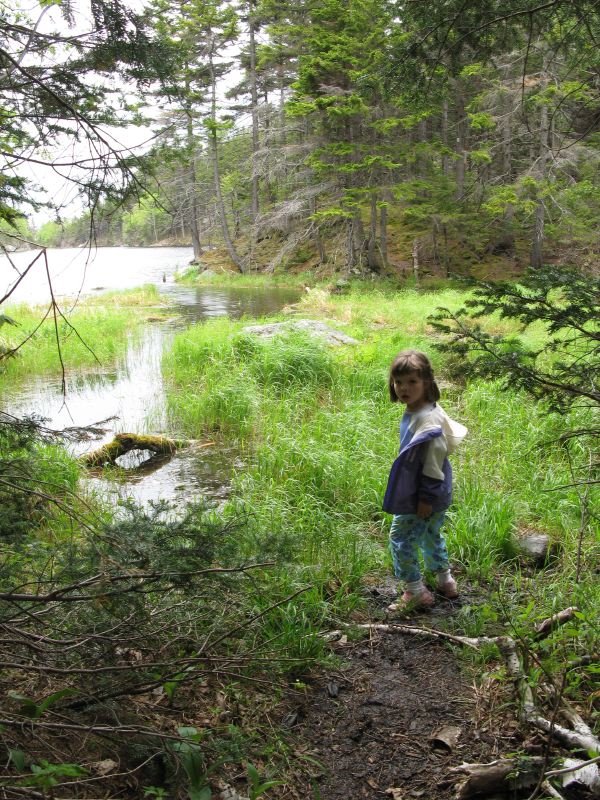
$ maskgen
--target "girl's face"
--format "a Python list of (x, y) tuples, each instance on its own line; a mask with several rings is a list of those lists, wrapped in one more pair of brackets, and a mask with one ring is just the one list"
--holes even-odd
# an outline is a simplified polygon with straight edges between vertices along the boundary
[(407, 411), (412, 412), (420, 410), (427, 404), (426, 393), (427, 383), (414, 371), (398, 375), (393, 380), (394, 391), (399, 400), (406, 405)]

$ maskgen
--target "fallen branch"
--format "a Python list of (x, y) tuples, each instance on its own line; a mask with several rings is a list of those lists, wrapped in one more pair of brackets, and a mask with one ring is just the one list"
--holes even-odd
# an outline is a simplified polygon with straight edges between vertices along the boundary
[(149, 451), (155, 455), (172, 455), (176, 450), (189, 445), (186, 440), (176, 440), (160, 436), (142, 435), (130, 433), (120, 433), (115, 435), (114, 439), (93, 452), (82, 457), (81, 462), (88, 467), (98, 467), (108, 465), (114, 465), (119, 457), (133, 450)]
[(567, 717), (573, 726), (574, 730), (569, 729), (555, 722), (550, 721), (539, 714), (535, 706), (532, 690), (522, 667), (521, 661), (518, 655), (516, 642), (510, 637), (499, 637), (498, 645), (504, 657), (508, 672), (515, 682), (521, 700), (520, 717), (522, 721), (533, 725), (543, 731), (550, 734), (570, 747), (580, 750), (600, 754), (600, 742), (583, 720), (573, 711), (567, 708), (561, 709), (563, 714)]
[(569, 607), (558, 613), (557, 613), (537, 624), (533, 627), (536, 633), (536, 638), (540, 639), (550, 634), (553, 630), (571, 620), (578, 610), (577, 607)]
[[(242, 573), (256, 569), (273, 566), (275, 562), (271, 561), (228, 568), (224, 567), (212, 567), (195, 570), (176, 572), (154, 572), (148, 573), (138, 572), (113, 575), (106, 573), (101, 573), (75, 583), (58, 588), (44, 595), (13, 592), (0, 593), (0, 600), (11, 602), (33, 602), (37, 603), (85, 601), (108, 597), (117, 594), (123, 594), (133, 591), (138, 591), (145, 586), (147, 582), (152, 583), (165, 579), (211, 575)], [(103, 589), (97, 594), (70, 594), (75, 591), (98, 584), (109, 585), (132, 580), (139, 581), (134, 586), (130, 586), (114, 592), (108, 592)]]
[[(427, 628), (419, 628), (408, 625), (396, 624), (392, 623), (388, 624), (371, 623), (365, 624), (343, 623), (349, 627), (370, 630), (376, 630), (381, 632), (398, 633), (418, 636), (424, 638), (444, 639), (458, 643), (478, 650), (482, 644), (498, 644), (497, 638), (481, 637), (474, 638), (454, 635), (448, 633)], [(331, 631), (326, 634), (326, 639), (334, 639), (342, 633), (339, 631)]]
[(558, 800), (565, 800), (565, 798), (559, 793), (557, 789), (554, 788), (550, 782), (546, 780), (547, 781), (543, 781), (540, 788), (544, 790), (549, 796)]

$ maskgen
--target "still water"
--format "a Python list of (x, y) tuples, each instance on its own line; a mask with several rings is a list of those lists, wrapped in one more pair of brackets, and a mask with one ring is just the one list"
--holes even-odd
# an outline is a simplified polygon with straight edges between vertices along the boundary
[(193, 254), (191, 248), (172, 247), (164, 248), (116, 248), (71, 248), (47, 250), (47, 260), (37, 251), (18, 252), (0, 258), (0, 298), (13, 288), (8, 302), (38, 304), (48, 302), (50, 298), (49, 278), (56, 298), (81, 296), (136, 287), (146, 283), (171, 284), (175, 272), (184, 270), (191, 260)]
[[(176, 332), (196, 322), (220, 316), (233, 318), (266, 316), (297, 300), (296, 290), (199, 287), (184, 287), (174, 283), (174, 272), (184, 269), (191, 259), (191, 250), (184, 248), (98, 248), (90, 265), (79, 251), (49, 251), (53, 291), (64, 298), (153, 283), (157, 285), (171, 317), (167, 322), (148, 322), (141, 335), (132, 339), (124, 357), (112, 363), (80, 370), (67, 370), (67, 395), (63, 397), (60, 377), (31, 376), (27, 381), (2, 393), (2, 408), (17, 416), (32, 414), (44, 417), (48, 426), (57, 429), (73, 426), (86, 426), (110, 418), (104, 425), (105, 433), (92, 441), (68, 445), (76, 456), (94, 450), (120, 432), (164, 434), (178, 438), (179, 432), (170, 427), (166, 411), (166, 398), (161, 369), (162, 353)], [(93, 489), (116, 499), (131, 497), (144, 504), (164, 498), (178, 505), (190, 499), (203, 497), (217, 501), (226, 498), (232, 471), (242, 466), (236, 453), (221, 441), (205, 449), (183, 449), (170, 459), (143, 464), (147, 454), (133, 453), (118, 462), (127, 468), (122, 482), (98, 477), (89, 480)], [(25, 279), (11, 298), (15, 301), (44, 302), (47, 282), (37, 281), (32, 268), (28, 293)], [(5, 279), (7, 262), (0, 262), (0, 276)], [(32, 258), (31, 254), (18, 253), (22, 262)]]

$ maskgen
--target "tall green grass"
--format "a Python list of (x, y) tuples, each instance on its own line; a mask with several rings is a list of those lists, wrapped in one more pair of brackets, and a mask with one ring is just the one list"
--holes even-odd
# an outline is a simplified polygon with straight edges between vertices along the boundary
[[(433, 349), (426, 318), (439, 305), (459, 307), (467, 296), (452, 288), (432, 293), (362, 291), (337, 298), (320, 290), (307, 294), (300, 307), (301, 316), (321, 316), (345, 324), (344, 329), (361, 338), (359, 346), (331, 349), (306, 336), (295, 334), (264, 341), (241, 332), (242, 324), (221, 320), (194, 327), (177, 337), (164, 365), (171, 384), (169, 404), (174, 424), (195, 437), (214, 432), (239, 442), (248, 466), (234, 477), (234, 506), (252, 512), (245, 539), (248, 557), (267, 551), (300, 572), (309, 564), (318, 575), (335, 574), (344, 586), (356, 588), (369, 573), (380, 574), (390, 566), (386, 539), (389, 519), (381, 510), (381, 501), (389, 468), (397, 452), (401, 406), (389, 402), (386, 384), (388, 366), (397, 350), (414, 346), (429, 352), (441, 378), (444, 374), (443, 360)], [(560, 449), (540, 446), (560, 434), (565, 418), (547, 414), (523, 394), (501, 392), (497, 384), (478, 382), (463, 389), (450, 387), (441, 401), (449, 412), (470, 427), (470, 436), (454, 459), (455, 499), (446, 530), (453, 559), (469, 578), (488, 581), (514, 559), (513, 535), (522, 527), (542, 528), (570, 548), (580, 515), (577, 491), (568, 488), (549, 492), (550, 487), (571, 483), (567, 458)]]
[(55, 322), (54, 315), (45, 308), (35, 308), (25, 305), (3, 308), (3, 312), (14, 321), (16, 325), (5, 324), (0, 329), (0, 349), (18, 348), (13, 357), (0, 360), (0, 371), (4, 380), (17, 379), (32, 373), (59, 373), (62, 369), (60, 355), (68, 368), (91, 366), (109, 361), (125, 352), (131, 332), (139, 330), (149, 307), (159, 304), (159, 296), (156, 287), (148, 286), (126, 292), (114, 292), (84, 300), (71, 309), (67, 302), (61, 307), (64, 317), (58, 315)]
[[(398, 450), (398, 428), (403, 408), (389, 401), (386, 378), (389, 365), (397, 350), (412, 346), (430, 352), (438, 377), (445, 379), (445, 361), (435, 351), (426, 318), (439, 305), (459, 307), (467, 297), (453, 288), (431, 293), (366, 291), (335, 297), (320, 289), (306, 294), (298, 313), (328, 320), (360, 339), (359, 345), (331, 349), (305, 336), (291, 335), (264, 342), (241, 332), (242, 323), (210, 322), (179, 334), (164, 364), (170, 382), (169, 405), (175, 425), (196, 437), (215, 432), (238, 445), (245, 467), (232, 475), (233, 494), (222, 514), (241, 522), (238, 554), (244, 559), (272, 559), (277, 563), (262, 587), (260, 608), (268, 608), (272, 599), (311, 586), (288, 607), (267, 613), (259, 636), (280, 640), (289, 654), (301, 660), (324, 656), (314, 632), (365, 611), (365, 585), (380, 581), (392, 572), (387, 542), (390, 518), (380, 510), (388, 472)], [(590, 517), (582, 535), (583, 569), (576, 571), (581, 514), (579, 490), (571, 485), (570, 458), (583, 465), (590, 454), (565, 451), (555, 443), (565, 428), (591, 426), (591, 410), (575, 409), (566, 415), (551, 414), (523, 393), (502, 391), (498, 383), (478, 381), (465, 386), (447, 385), (441, 401), (447, 411), (469, 427), (469, 436), (453, 458), (455, 497), (445, 528), (452, 562), (460, 584), (473, 588), (476, 597), (449, 621), (456, 630), (479, 634), (510, 631), (523, 642), (533, 635), (533, 623), (573, 603), (579, 607), (577, 623), (553, 635), (541, 655), (547, 671), (562, 670), (575, 653), (596, 651), (600, 589), (595, 572), (600, 538), (596, 521), (600, 512), (597, 494), (589, 493)], [(528, 530), (547, 532), (561, 547), (558, 559), (539, 572), (521, 564), (516, 553), (516, 536)], [(592, 681), (585, 672), (568, 674), (567, 695), (577, 701)], [(492, 320), (492, 324), (510, 330), (507, 320)], [(542, 334), (537, 328), (530, 335), (537, 346)], [(530, 678), (534, 684), (543, 673), (533, 670)]]

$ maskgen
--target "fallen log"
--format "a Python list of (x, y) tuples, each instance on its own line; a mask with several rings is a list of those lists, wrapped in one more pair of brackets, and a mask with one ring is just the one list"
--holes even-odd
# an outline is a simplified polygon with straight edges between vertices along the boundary
[(88, 467), (98, 467), (108, 465), (114, 465), (119, 457), (133, 450), (149, 451), (155, 455), (170, 455), (178, 449), (186, 446), (190, 443), (185, 440), (176, 440), (161, 436), (144, 435), (129, 433), (120, 433), (115, 435), (114, 439), (97, 450), (81, 457), (82, 463)]
[(457, 800), (463, 800), (476, 796), (487, 796), (493, 792), (511, 792), (536, 785), (538, 781), (540, 771), (544, 763), (544, 759), (540, 757), (535, 757), (520, 760), (515, 758), (497, 760), (487, 764), (481, 763), (464, 763), (449, 770), (450, 774), (462, 776), (455, 787)]

